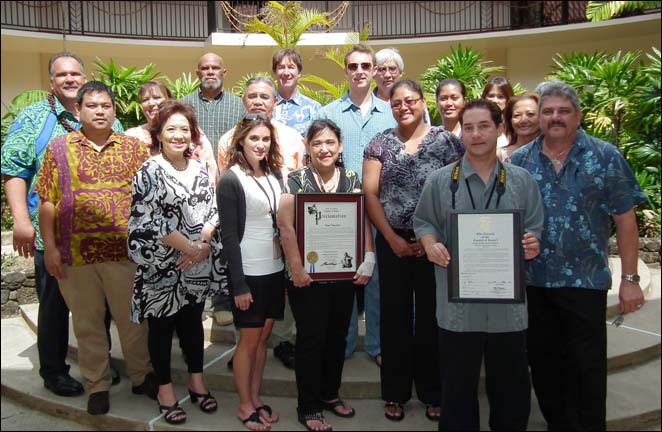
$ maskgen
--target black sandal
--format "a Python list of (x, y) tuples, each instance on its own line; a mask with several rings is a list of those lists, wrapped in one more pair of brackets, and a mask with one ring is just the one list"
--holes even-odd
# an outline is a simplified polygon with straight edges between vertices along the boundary
[(170, 424), (175, 425), (182, 424), (187, 420), (186, 413), (177, 403), (171, 406), (161, 405), (159, 402), (159, 408), (160, 412), (164, 417), (165, 421)]
[(299, 423), (303, 425), (308, 431), (321, 432), (329, 432), (333, 430), (332, 426), (327, 424), (329, 428), (323, 429), (318, 430), (314, 429), (307, 424), (308, 421), (318, 421), (324, 424), (325, 420), (323, 414), (320, 412), (316, 412), (314, 413), (303, 414), (299, 413), (298, 418)]
[(333, 412), (337, 416), (344, 418), (349, 418), (354, 417), (355, 413), (354, 407), (350, 412), (346, 413), (342, 413), (335, 409), (339, 407), (346, 408), (346, 406), (343, 400), (338, 397), (335, 401), (331, 401), (327, 402), (322, 400), (323, 409)]
[(278, 421), (278, 417), (275, 421), (272, 417), (273, 412), (272, 408), (268, 405), (266, 404), (256, 408), (256, 411), (259, 415), (260, 411), (265, 411), (267, 414), (269, 418), (269, 423), (275, 423)]
[[(200, 394), (188, 389), (188, 392), (191, 399), (192, 403), (197, 404), (200, 408), (202, 412), (207, 413), (213, 413), (218, 409), (218, 405), (217, 400), (213, 397), (209, 391), (205, 394)], [(200, 401), (198, 405), (198, 400)]]
[(270, 429), (270, 425), (265, 425), (259, 415), (257, 411), (254, 411), (253, 413), (249, 415), (246, 419), (243, 419), (239, 418), (246, 428), (250, 430), (256, 430), (258, 429), (254, 429), (247, 426), (247, 423), (252, 422), (266, 427), (267, 428), (263, 430), (268, 430)]
[(392, 421), (401, 421), (404, 419), (405, 415), (403, 404), (395, 402), (386, 402), (385, 407), (386, 408), (395, 408), (401, 410), (401, 414), (400, 415), (394, 414), (389, 414), (389, 413), (385, 411), (384, 414), (386, 418)]

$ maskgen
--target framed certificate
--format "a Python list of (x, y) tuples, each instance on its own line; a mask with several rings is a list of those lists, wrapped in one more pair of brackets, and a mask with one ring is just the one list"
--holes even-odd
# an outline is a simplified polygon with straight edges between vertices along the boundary
[(313, 280), (320, 281), (345, 280), (351, 280), (355, 274), (363, 259), (364, 243), (364, 195), (352, 193), (337, 193), (333, 194), (317, 193), (295, 194), (296, 211), (295, 222), (298, 245), (304, 267), (308, 272)]
[(524, 302), (523, 250), (521, 245), (522, 231), (521, 223), (522, 213), (518, 210), (484, 210), (482, 211), (451, 212), (450, 264), (448, 268), (449, 302), (515, 303)]

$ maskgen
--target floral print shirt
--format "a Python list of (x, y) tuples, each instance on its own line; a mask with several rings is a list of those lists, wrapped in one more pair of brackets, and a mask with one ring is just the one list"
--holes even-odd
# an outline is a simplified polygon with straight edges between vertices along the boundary
[(464, 155), (465, 150), (462, 141), (442, 127), (432, 127), (428, 133), (422, 140), (419, 146), (419, 150), (414, 154), (408, 154), (405, 150), (405, 145), (397, 136), (394, 129), (389, 129), (376, 135), (364, 151), (364, 159), (380, 161), (382, 165), (380, 177), (380, 201), (384, 209), (388, 221), (393, 228), (409, 230), (413, 228), (413, 216), (425, 181), (432, 172), (457, 160)]
[(583, 130), (579, 130), (575, 141), (560, 171), (556, 172), (552, 163), (542, 151), (542, 135), (511, 155), (510, 163), (527, 169), (538, 183), (543, 199), (545, 218), (539, 257), (526, 263), (527, 279), (532, 286), (553, 288), (560, 287), (571, 287), (607, 290), (611, 288), (611, 277), (608, 265), (608, 241), (611, 231), (611, 216), (625, 214), (635, 206), (646, 201), (646, 197), (627, 162), (615, 146), (586, 134)]

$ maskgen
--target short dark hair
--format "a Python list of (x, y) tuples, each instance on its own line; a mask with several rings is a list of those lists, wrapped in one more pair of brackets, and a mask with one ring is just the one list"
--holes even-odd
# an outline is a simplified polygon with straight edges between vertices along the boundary
[(463, 122), (464, 114), (468, 111), (474, 109), (482, 109), (488, 111), (493, 122), (498, 127), (503, 121), (501, 110), (499, 106), (495, 102), (485, 99), (477, 99), (467, 103), (464, 108), (461, 109), (459, 113), (459, 120), (461, 125), (464, 126), (464, 120)]
[[(336, 123), (328, 119), (319, 119), (313, 121), (310, 125), (306, 133), (306, 142), (310, 143), (317, 135), (325, 130), (330, 130), (336, 137), (339, 142), (342, 142), (341, 130), (336, 124)], [(345, 167), (341, 157), (339, 157), (335, 164), (341, 167)]]
[(459, 80), (455, 78), (447, 78), (440, 81), (435, 91), (435, 99), (438, 99), (440, 93), (443, 87), (449, 85), (453, 85), (459, 87), (462, 95), (466, 100), (466, 88), (464, 84)]
[(54, 74), (54, 65), (55, 61), (61, 58), (73, 58), (80, 65), (82, 74), (85, 74), (83, 61), (77, 56), (69, 52), (66, 51), (56, 54), (50, 58), (48, 67), (49, 73), (50, 78), (52, 79)]
[(286, 48), (278, 51), (273, 55), (272, 60), (272, 71), (275, 73), (279, 64), (286, 58), (288, 58), (298, 67), (298, 72), (302, 72), (303, 67), (302, 64), (302, 60), (299, 52), (291, 48)]
[(416, 93), (422, 98), (424, 97), (422, 88), (416, 81), (409, 79), (404, 79), (406, 80), (401, 80), (395, 83), (391, 88), (389, 98), (391, 98), (395, 91), (401, 87), (406, 87)]
[(79, 106), (82, 105), (83, 97), (88, 93), (106, 93), (110, 96), (113, 106), (115, 106), (115, 96), (112, 90), (109, 86), (102, 82), (98, 81), (90, 81), (83, 85), (79, 90), (77, 94), (77, 103)]
[[(192, 142), (197, 145), (200, 145), (201, 136), (199, 126), (194, 108), (189, 104), (180, 102), (180, 101), (171, 99), (163, 102), (160, 106), (154, 127), (150, 128), (150, 132), (153, 144), (159, 142), (158, 136), (162, 131), (169, 118), (175, 114), (181, 114), (186, 118), (189, 124)], [(191, 157), (192, 153), (190, 149), (184, 150), (184, 156), (187, 158)]]

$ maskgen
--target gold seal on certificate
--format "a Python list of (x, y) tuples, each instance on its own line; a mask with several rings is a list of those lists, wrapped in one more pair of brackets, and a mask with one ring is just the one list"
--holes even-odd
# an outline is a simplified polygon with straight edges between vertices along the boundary
[(295, 219), (298, 245), (302, 260), (306, 263), (308, 272), (313, 280), (321, 281), (344, 280), (351, 280), (363, 260), (364, 234), (364, 194), (346, 193), (326, 194), (322, 193), (296, 194), (296, 215)]
[(523, 254), (521, 246), (521, 213), (517, 210), (482, 210), (482, 211), (451, 212), (451, 221), (452, 231), (450, 241), (451, 264), (448, 269), (449, 292), (449, 302), (460, 302), (518, 303), (524, 301), (523, 276)]

